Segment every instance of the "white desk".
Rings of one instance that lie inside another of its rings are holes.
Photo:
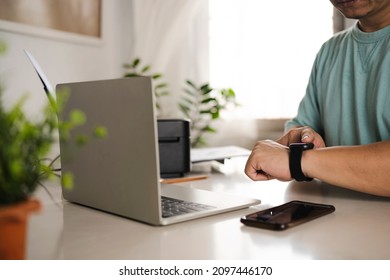
[[[191,187],[238,194],[262,199],[262,204],[256,207],[163,227],[150,226],[124,218],[70,203],[61,200],[61,191],[59,186],[50,186],[49,190],[55,196],[55,202],[41,189],[37,195],[45,206],[40,214],[30,216],[27,255],[28,259],[219,259],[380,259],[390,259],[390,199],[375,197],[331,186],[315,181],[308,183],[283,183],[278,181],[260,182],[252,182],[243,174],[244,159],[235,159],[226,164],[231,169],[223,173],[214,172],[209,174],[209,179],[184,183],[182,187]],[[281,232],[247,227],[240,223],[240,217],[252,212],[274,206],[294,199],[335,205],[336,209],[334,213]]]

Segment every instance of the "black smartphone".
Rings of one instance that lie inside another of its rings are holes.
[[[246,225],[261,228],[275,230],[283,230],[328,214],[334,212],[336,208],[332,205],[322,204],[295,200],[284,204],[247,215],[247,216],[241,218],[241,222]]]

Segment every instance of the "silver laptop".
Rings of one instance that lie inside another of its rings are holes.
[[[86,114],[87,118],[86,124],[72,131],[72,137],[82,134],[90,134],[96,125],[102,125],[106,127],[108,133],[104,139],[91,140],[88,144],[80,148],[69,142],[60,141],[61,163],[62,172],[73,172],[74,184],[72,189],[62,188],[63,196],[66,200],[153,225],[166,225],[248,207],[260,203],[257,199],[242,197],[168,184],[160,184],[160,177],[157,126],[151,77],[134,77],[117,79],[60,84],[56,88],[57,95],[67,91],[69,95],[61,114],[60,118],[67,115],[72,109],[80,109]],[[163,205],[167,203],[180,204],[184,211],[176,213],[163,212]]]

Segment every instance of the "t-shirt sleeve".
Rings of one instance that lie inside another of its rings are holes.
[[[286,122],[285,127],[285,131],[286,131],[294,127],[307,126],[312,128],[321,135],[323,134],[323,130],[321,122],[319,98],[319,94],[317,85],[318,73],[318,69],[319,55],[317,55],[312,68],[308,84],[306,90],[305,94],[299,105],[297,115],[292,119]]]

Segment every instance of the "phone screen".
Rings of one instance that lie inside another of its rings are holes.
[[[241,222],[245,224],[245,225],[274,230],[283,230],[288,228],[308,221],[322,216],[331,213],[335,211],[335,207],[331,205],[321,204],[302,201],[291,201],[282,205],[260,211],[246,216],[241,218]]]

